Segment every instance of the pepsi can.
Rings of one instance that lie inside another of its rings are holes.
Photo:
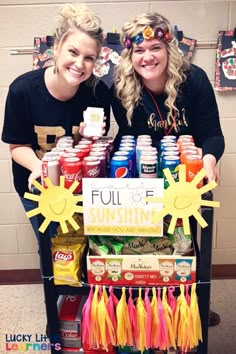
[[[119,151],[124,152],[128,152],[129,154],[128,159],[129,157],[129,177],[135,177],[136,173],[136,155],[135,148],[130,146],[121,146],[119,149]]]
[[[129,158],[125,156],[113,156],[110,163],[110,177],[113,178],[128,178],[129,172]]]

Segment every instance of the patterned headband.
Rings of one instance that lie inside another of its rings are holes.
[[[163,30],[163,28],[156,26],[158,27],[153,28],[149,26],[146,26],[142,32],[133,37],[126,37],[124,44],[127,49],[129,49],[131,48],[133,43],[138,44],[142,43],[145,40],[143,39],[149,40],[154,38],[160,40],[164,40],[171,43],[172,37],[168,30]]]

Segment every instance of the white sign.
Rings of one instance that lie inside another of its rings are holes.
[[[162,220],[155,224],[152,221],[154,214],[161,210],[164,205],[160,202],[149,202],[144,198],[151,197],[163,197],[164,187],[163,179],[133,178],[129,179],[123,178],[83,178],[83,199],[84,221],[84,231],[86,235],[110,235],[155,236],[163,236],[163,222]]]

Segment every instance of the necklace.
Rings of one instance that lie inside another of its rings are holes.
[[[174,128],[176,124],[176,110],[173,118],[173,121],[170,128],[167,130],[165,126],[165,122],[162,116],[161,112],[157,103],[150,90],[145,86],[145,88],[152,100],[156,109],[156,111],[157,111],[163,126],[164,131],[166,136],[170,134]]]

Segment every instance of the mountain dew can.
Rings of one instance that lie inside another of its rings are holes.
[[[169,168],[171,174],[175,182],[178,182],[179,180],[179,168],[180,160],[179,156],[171,155],[172,156],[166,155],[168,156],[163,156],[162,161],[162,176],[164,179],[164,189],[167,189],[169,186],[169,184],[163,171],[165,168]]]

